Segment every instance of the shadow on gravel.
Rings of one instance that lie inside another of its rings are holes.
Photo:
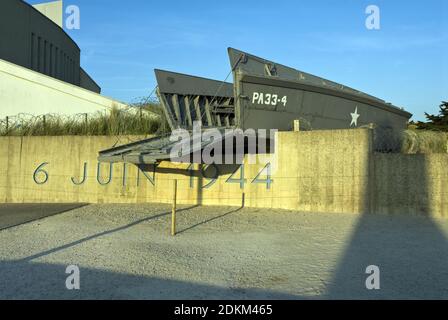
[[[327,292],[322,298],[353,299],[448,299],[448,242],[445,234],[431,217],[432,213],[432,203],[430,186],[435,184],[432,180],[439,179],[441,184],[443,177],[429,176],[425,155],[403,157],[379,154],[374,162],[370,159],[369,181],[365,194],[365,213],[360,216],[358,222],[335,271]],[[371,265],[380,267],[380,290],[370,290],[366,289],[366,279],[371,274],[366,274],[366,268]],[[372,153],[369,157],[376,157]]]
[[[51,254],[70,248],[91,240],[104,236],[125,230],[135,226],[142,223],[160,218],[171,215],[171,212],[165,212],[138,220],[123,226],[102,232],[95,234],[61,246],[42,252],[36,254],[22,259],[22,261],[31,261],[42,257]],[[219,219],[223,218],[233,213],[240,211],[244,207],[240,207],[240,208],[230,211],[224,214],[220,215],[186,228],[178,232],[178,234],[183,233],[199,226],[213,221]],[[190,210],[199,206],[197,205],[192,206],[180,209],[176,209],[178,213]]]
[[[395,217],[364,215],[360,220],[334,275],[327,294],[321,298],[340,299],[448,299],[448,243],[443,233],[435,223],[428,218],[422,217]],[[380,290],[367,290],[365,283],[368,276],[365,269],[370,265],[377,265],[380,269]]]
[[[88,241],[104,236],[121,231],[128,229],[137,225],[148,221],[157,219],[171,214],[171,212],[164,212],[162,213],[138,220],[123,226],[109,230],[92,235],[70,243],[30,256],[21,260],[26,261],[31,261],[50,254],[73,247]],[[176,211],[180,212],[192,209],[196,207],[196,205],[188,208],[179,209]]]
[[[66,204],[60,203],[58,204],[0,204],[0,231],[38,220],[51,216],[63,213],[86,206],[89,204],[82,203]]]
[[[182,281],[131,275],[80,267],[80,290],[67,290],[65,284],[68,276],[65,272],[67,266],[37,263],[31,263],[23,261],[1,261],[0,266],[0,299],[62,299],[66,300],[73,299],[163,299],[276,299],[297,299],[297,296],[274,291],[248,288],[228,288]]]
[[[220,215],[203,221],[189,227],[183,229],[177,232],[177,234],[181,234],[185,232],[200,226],[225,217],[238,212],[245,208],[242,205],[241,207],[230,211]]]

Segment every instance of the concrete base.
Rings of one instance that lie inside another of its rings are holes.
[[[372,135],[369,129],[354,130],[279,132],[277,138],[276,165],[268,182],[264,163],[248,164],[247,158],[243,170],[244,180],[240,179],[242,170],[238,166],[220,165],[202,171],[196,166],[188,171],[189,165],[164,162],[156,168],[149,166],[141,169],[129,164],[97,164],[98,151],[111,147],[119,142],[139,141],[140,137],[45,137],[0,137],[0,169],[0,202],[15,203],[172,203],[173,180],[178,180],[178,204],[241,206],[244,197],[245,206],[287,209],[309,212],[348,213],[409,213],[442,216],[448,214],[448,202],[444,196],[448,190],[448,154],[417,155],[377,154],[372,153]],[[217,174],[216,181],[212,178]]]

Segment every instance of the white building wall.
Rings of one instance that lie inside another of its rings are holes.
[[[125,104],[71,84],[56,79],[0,59],[0,118],[4,118],[7,116],[14,116],[22,113],[35,115],[52,114],[56,113],[64,115],[71,115],[81,113],[90,113],[107,110],[113,107],[126,107]]]

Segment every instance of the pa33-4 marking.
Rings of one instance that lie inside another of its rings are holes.
[[[286,107],[288,99],[287,95],[282,97],[281,99],[278,94],[254,92],[252,98],[252,102],[253,104],[266,105],[270,105],[275,106],[279,103],[283,104],[284,107]]]

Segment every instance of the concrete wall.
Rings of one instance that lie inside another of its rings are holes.
[[[117,101],[105,97],[85,89],[67,83],[17,65],[1,60],[0,61],[0,118],[4,118],[7,116],[12,116],[22,113],[37,115],[55,113],[67,115],[81,113],[89,113],[106,110],[114,106],[120,107],[124,107],[125,105]]]
[[[421,213],[442,216],[447,212],[448,204],[443,195],[447,192],[448,171],[444,165],[448,160],[448,155],[380,155],[372,153],[372,141],[370,129],[278,133],[277,145],[278,170],[272,173],[270,189],[265,182],[253,183],[255,179],[265,166],[260,164],[245,164],[244,169],[245,182],[242,190],[239,181],[227,181],[238,166],[218,166],[221,173],[216,182],[205,188],[212,180],[206,178],[215,175],[215,168],[209,167],[202,175],[196,166],[189,172],[187,164],[162,163],[153,174],[152,166],[143,167],[145,174],[133,165],[113,164],[112,177],[109,184],[109,164],[101,164],[98,173],[97,152],[121,143],[137,140],[142,137],[84,137],[0,137],[0,202],[38,202],[145,203],[158,202],[167,203],[171,201],[173,178],[179,182],[178,201],[182,204],[227,205],[241,206],[244,192],[246,206],[289,209],[309,212],[384,213]],[[49,174],[47,182],[43,172],[37,172],[35,182],[32,175],[39,166]],[[232,177],[237,180],[240,176],[239,171]],[[84,163],[86,167],[86,177],[84,181]],[[259,178],[266,178],[263,173]]]
[[[371,212],[382,213],[386,212],[392,214],[408,213],[415,214],[428,214],[436,216],[448,216],[448,154],[428,154],[412,155],[390,154],[374,154],[372,164],[372,202]]]

